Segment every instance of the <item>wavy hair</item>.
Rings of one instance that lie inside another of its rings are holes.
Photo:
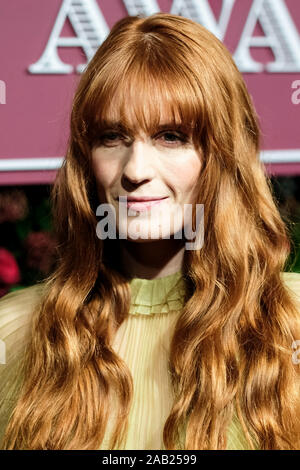
[[[186,250],[184,254],[184,275],[187,287],[186,301],[176,324],[171,343],[169,364],[175,395],[173,406],[164,425],[163,438],[166,449],[178,449],[180,429],[185,429],[184,449],[226,449],[228,426],[236,413],[251,449],[300,449],[300,383],[299,366],[292,363],[292,342],[300,336],[297,306],[281,276],[291,249],[288,230],[279,213],[269,179],[259,158],[260,134],[258,119],[243,79],[226,47],[204,27],[184,17],[159,12],[150,17],[129,16],[116,23],[82,74],[73,99],[67,155],[53,185],[52,204],[57,240],[57,264],[53,273],[45,281],[45,293],[41,305],[34,311],[32,329],[24,361],[24,383],[5,434],[4,449],[97,449],[103,441],[110,413],[110,401],[113,396],[117,403],[116,421],[111,435],[110,450],[121,446],[126,434],[133,391],[133,382],[129,368],[112,348],[113,338],[120,324],[127,318],[130,304],[130,287],[126,278],[118,269],[113,240],[103,241],[96,237],[96,183],[91,164],[91,150],[108,118],[119,118],[126,127],[151,133],[159,122],[162,103],[175,121],[191,128],[194,142],[201,150],[203,158],[197,201],[205,206],[204,224],[205,242],[200,250]]]

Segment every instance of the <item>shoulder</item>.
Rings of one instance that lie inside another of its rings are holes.
[[[25,301],[26,304],[38,301],[45,290],[45,282],[41,282],[36,284],[29,287],[25,287],[14,291],[7,294],[0,298],[0,313],[8,306],[10,306],[16,303],[21,303]]]
[[[292,272],[282,272],[281,275],[285,285],[289,290],[292,294],[292,295],[295,299],[295,300],[299,301],[299,306],[300,304],[300,273]]]
[[[45,283],[40,283],[7,294],[0,299],[0,349],[2,353],[0,357],[0,364],[5,363],[9,357],[3,358],[3,356],[13,356],[20,348],[25,340],[29,330],[33,310],[35,309],[42,298],[45,290]]]
[[[33,316],[33,312],[41,300],[45,291],[45,283],[41,283],[12,292],[0,298],[0,448],[7,424],[17,399],[22,381],[22,363],[25,351],[30,335],[31,320]]]

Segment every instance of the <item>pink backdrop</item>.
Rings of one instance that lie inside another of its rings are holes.
[[[0,0],[0,78],[6,85],[6,104],[0,104],[0,164],[8,159],[48,158],[63,157],[66,150],[72,94],[81,76],[75,72],[68,75],[56,74],[32,74],[27,71],[29,65],[34,63],[42,56],[63,0],[42,1],[38,0]],[[300,80],[300,73],[263,73],[243,74],[261,120],[263,132],[263,150],[295,150],[300,149],[300,136],[299,129],[300,105],[293,104],[291,100],[291,85],[293,81]],[[224,41],[231,52],[235,51],[253,0],[236,0]],[[3,171],[3,166],[0,175],[0,184],[32,184],[52,182],[55,175],[55,170],[25,171]],[[98,0],[97,2],[110,28],[116,21],[128,14],[122,0]],[[59,47],[59,56],[63,62],[74,65],[86,62],[85,56],[82,49],[77,47],[67,48]],[[267,165],[268,171],[273,174],[300,174],[300,151],[294,162]],[[284,0],[299,32],[300,28],[300,0]],[[262,62],[269,62],[274,59],[270,49],[252,50],[253,58]],[[169,12],[173,0],[157,0],[162,11]],[[221,0],[211,0],[211,6],[217,18],[220,12]],[[72,36],[75,34],[67,21],[60,36]],[[260,34],[259,24],[255,33]]]

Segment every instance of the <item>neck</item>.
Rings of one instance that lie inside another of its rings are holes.
[[[170,275],[175,273],[182,269],[185,247],[183,241],[179,239],[163,239],[143,243],[128,241],[130,240],[120,240],[120,253],[121,265],[123,272],[131,277],[137,277],[147,279],[154,279]]]

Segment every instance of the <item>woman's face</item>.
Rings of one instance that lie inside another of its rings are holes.
[[[200,151],[195,149],[191,136],[169,124],[167,119],[161,120],[160,125],[167,127],[159,128],[153,135],[147,135],[141,131],[138,135],[127,135],[121,130],[112,125],[102,132],[97,143],[92,149],[92,164],[98,190],[99,202],[111,204],[115,210],[116,234],[123,233],[122,238],[139,242],[156,239],[167,238],[183,229],[186,219],[184,215],[184,205],[194,203],[198,187],[198,183],[201,166],[201,158]],[[124,195],[129,203],[130,198],[162,199],[157,203],[148,203],[144,202],[125,204]]]

